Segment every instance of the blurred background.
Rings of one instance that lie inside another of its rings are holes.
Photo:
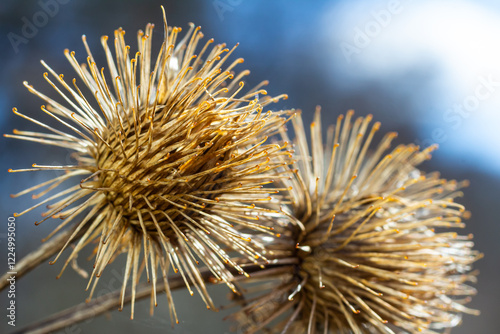
[[[76,51],[77,60],[84,62],[86,55],[80,36],[85,33],[99,67],[105,64],[99,37],[112,34],[121,25],[127,32],[127,41],[136,50],[136,31],[151,22],[156,24],[154,43],[161,44],[162,28],[161,4],[165,6],[169,23],[187,29],[189,21],[201,26],[207,39],[212,37],[231,46],[240,41],[235,57],[244,57],[246,62],[238,67],[253,71],[247,81],[251,87],[265,79],[269,80],[268,92],[272,95],[287,93],[290,98],[275,107],[303,109],[306,124],[310,122],[316,105],[322,105],[323,127],[333,123],[338,115],[352,108],[359,115],[373,114],[375,119],[382,122],[382,132],[397,131],[400,135],[395,143],[439,144],[440,148],[423,168],[427,171],[439,170],[448,179],[469,179],[472,183],[460,200],[473,214],[464,233],[474,233],[476,248],[487,255],[474,266],[480,270],[477,295],[469,305],[482,313],[479,317],[465,316],[462,326],[453,330],[454,334],[477,333],[498,333],[500,298],[500,226],[499,222],[500,172],[500,2],[492,0],[352,1],[335,1],[191,0],[187,1],[91,0],[0,0],[0,86],[0,133],[11,133],[13,128],[37,131],[37,127],[10,112],[13,106],[25,114],[45,120],[40,111],[41,100],[27,92],[21,83],[25,80],[54,97],[55,93],[43,79],[40,58],[69,79],[74,75],[62,52],[66,48]],[[170,330],[166,297],[161,295],[155,317],[149,318],[149,301],[141,301],[135,321],[129,321],[129,308],[91,319],[74,327],[65,329],[62,333],[166,333],[219,333],[230,333],[231,324],[221,319],[231,311],[208,312],[198,296],[190,297],[186,290],[174,293],[181,324]],[[7,196],[49,178],[48,172],[8,174],[7,168],[28,168],[33,163],[53,164],[66,163],[68,151],[1,137],[0,142],[1,199],[0,250],[0,269],[6,271],[6,220],[14,212],[20,212],[32,202],[29,196],[15,200]],[[54,266],[45,264],[17,282],[17,328],[84,301],[86,281],[70,269],[56,282],[62,262]],[[32,223],[40,217],[41,209],[17,218],[17,259],[36,248],[57,223],[50,220],[36,228]],[[118,289],[123,264],[119,260],[114,269],[103,276],[100,282],[101,292]],[[5,291],[0,294],[1,316],[0,333],[13,331],[3,314],[8,301]],[[211,288],[216,303],[223,304],[228,290],[221,286]],[[79,262],[85,269],[90,266],[83,257]]]

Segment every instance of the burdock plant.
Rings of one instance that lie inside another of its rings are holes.
[[[113,38],[114,56],[105,35],[101,40],[107,59],[109,74],[97,67],[84,35],[83,40],[88,55],[86,64],[79,64],[73,51],[64,53],[80,78],[68,82],[42,61],[47,71],[43,76],[60,96],[59,101],[48,97],[25,82],[29,91],[47,102],[42,111],[59,122],[65,130],[59,130],[13,109],[14,113],[48,130],[44,132],[15,131],[7,137],[67,148],[74,152],[75,165],[53,166],[34,164],[31,169],[8,170],[12,172],[62,170],[64,174],[13,195],[17,197],[41,189],[33,198],[47,197],[35,205],[14,216],[19,216],[44,204],[49,208],[37,225],[52,217],[63,219],[49,237],[79,218],[76,228],[52,263],[56,262],[67,245],[74,241],[75,245],[61,271],[73,260],[85,245],[95,243],[95,261],[89,282],[90,298],[106,266],[121,252],[128,254],[120,303],[123,307],[127,283],[132,277],[132,318],[134,313],[135,287],[143,270],[152,282],[152,301],[156,306],[156,280],[164,281],[172,316],[177,319],[167,277],[170,268],[180,273],[191,294],[193,285],[210,309],[214,307],[197,267],[200,261],[208,267],[216,279],[225,282],[233,291],[232,275],[226,265],[245,275],[245,270],[232,260],[225,249],[238,252],[258,264],[265,264],[265,251],[260,244],[243,235],[244,231],[264,231],[272,234],[272,223],[262,224],[273,211],[260,205],[271,200],[269,194],[279,192],[275,187],[262,188],[279,175],[277,169],[287,162],[289,153],[278,144],[269,144],[267,138],[280,130],[285,120],[281,117],[284,113],[263,110],[270,103],[286,97],[265,98],[266,91],[260,88],[265,82],[243,94],[242,78],[250,72],[245,70],[236,75],[231,71],[242,59],[226,64],[235,47],[229,50],[222,43],[211,48],[212,38],[199,50],[198,45],[203,35],[193,24],[181,40],[177,41],[181,28],[168,27],[164,14],[164,40],[158,55],[153,57],[151,47],[153,24],[138,32],[138,52],[133,55],[125,42],[123,29],[116,30]],[[78,85],[81,81],[93,94],[87,98]],[[68,183],[67,189],[59,190],[59,185]],[[57,192],[50,196],[46,194],[57,188]],[[79,177],[81,181],[74,184],[74,177]],[[75,240],[80,231],[84,232]]]
[[[429,158],[435,146],[420,150],[416,145],[399,145],[390,151],[391,142],[397,135],[392,131],[370,150],[374,136],[381,126],[378,122],[370,126],[372,116],[353,118],[353,111],[338,117],[337,123],[328,130],[326,142],[322,141],[320,111],[318,108],[311,126],[311,148],[309,149],[301,116],[293,119],[298,162],[289,167],[293,177],[283,180],[284,186],[292,188],[287,197],[290,205],[282,209],[291,221],[280,241],[269,243],[269,249],[276,247],[276,253],[286,257],[293,253],[300,261],[287,272],[271,275],[264,280],[251,278],[248,282],[255,284],[248,289],[252,299],[244,299],[244,306],[236,316],[244,333],[251,333],[268,328],[270,333],[436,333],[443,329],[453,327],[460,323],[462,313],[479,314],[464,306],[476,291],[466,283],[476,281],[476,273],[471,271],[471,265],[482,255],[473,249],[472,236],[463,236],[447,229],[465,227],[461,219],[468,215],[463,206],[453,201],[468,182],[447,181],[435,173],[426,174],[416,167]],[[269,284],[268,278],[274,280],[274,284]]]
[[[45,132],[15,131],[8,137],[61,147],[72,151],[73,165],[55,166],[33,164],[32,168],[8,171],[12,172],[61,170],[65,173],[11,196],[19,196],[35,192],[33,199],[45,198],[16,216],[46,204],[48,208],[37,225],[51,218],[63,219],[47,238],[47,245],[18,263],[18,272],[24,273],[48,256],[57,254],[51,263],[55,263],[70,244],[72,249],[61,270],[61,274],[85,246],[93,247],[93,268],[87,287],[90,299],[105,268],[123,252],[126,260],[122,289],[117,293],[101,297],[87,308],[78,307],[40,325],[39,332],[47,332],[130,302],[132,318],[136,299],[151,296],[151,306],[157,305],[157,292],[166,291],[172,322],[178,322],[171,291],[184,285],[192,295],[196,289],[208,308],[215,309],[205,285],[222,282],[232,290],[241,308],[234,313],[245,333],[263,330],[272,333],[434,333],[458,325],[462,313],[478,313],[464,306],[475,291],[467,283],[477,278],[470,265],[482,255],[472,248],[471,236],[462,236],[447,229],[464,227],[465,208],[455,202],[466,182],[447,181],[435,173],[426,174],[416,167],[430,156],[435,147],[421,149],[414,145],[400,145],[389,151],[395,133],[388,133],[378,144],[371,145],[380,124],[370,125],[372,116],[353,118],[352,111],[338,118],[323,142],[319,109],[311,126],[311,145],[309,149],[301,116],[293,111],[267,111],[266,106],[287,96],[266,97],[265,82],[246,91],[242,80],[249,72],[232,72],[243,59],[228,60],[233,51],[222,44],[211,46],[213,40],[200,44],[203,34],[193,25],[181,39],[180,28],[168,26],[164,15],[164,40],[157,55],[152,55],[153,24],[137,34],[138,52],[132,53],[121,28],[115,31],[111,47],[107,35],[101,38],[109,69],[99,68],[85,40],[88,61],[80,65],[74,52],[64,51],[78,77],[70,82],[42,61],[45,79],[60,96],[52,99],[25,82],[27,89],[47,103],[40,109],[59,125],[54,127],[14,109],[14,113],[44,128]],[[292,114],[296,140],[290,141],[284,126]],[[144,275],[150,284],[138,284]],[[280,138],[270,142],[269,137],[280,134]],[[126,288],[131,279],[130,296]]]

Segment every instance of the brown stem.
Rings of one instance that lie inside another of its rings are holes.
[[[9,271],[0,277],[0,291],[4,289],[10,282],[6,280],[12,275],[8,272],[15,272],[16,280],[23,276],[35,268],[55,254],[60,251],[74,230],[74,228],[62,231],[55,236],[41,244],[39,248],[29,253],[16,263],[15,269]],[[83,228],[73,240],[77,240],[79,235],[85,232],[86,228]]]
[[[87,303],[82,303],[55,314],[47,318],[27,326],[13,333],[14,334],[28,333],[33,334],[44,334],[49,333],[97,316],[112,309],[118,309],[120,305],[120,291],[118,290],[97,298]],[[296,263],[296,259],[292,258],[281,259],[275,264],[270,265],[265,269],[253,265],[246,268],[245,271],[253,277],[268,277],[288,272],[293,267],[290,265]],[[142,283],[136,287],[136,301],[151,296],[151,285],[147,283]],[[181,276],[175,276],[168,279],[171,290],[177,290],[186,286]],[[200,273],[204,281],[208,284],[214,284],[216,281],[210,272],[208,268],[201,268]],[[130,291],[126,294],[125,303],[128,304],[131,299]],[[236,275],[233,281],[238,281],[245,278],[241,275]],[[157,289],[157,293],[164,292],[164,286],[160,285]]]

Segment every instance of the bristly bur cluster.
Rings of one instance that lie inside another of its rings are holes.
[[[158,54],[152,55],[153,24],[138,32],[138,52],[132,54],[121,29],[116,30],[111,48],[106,35],[101,38],[109,69],[99,68],[85,40],[87,63],[79,64],[73,51],[64,53],[79,77],[69,82],[42,61],[45,79],[60,96],[53,100],[25,82],[27,89],[48,103],[41,110],[60,124],[57,129],[13,109],[16,114],[44,128],[46,132],[17,131],[5,136],[70,149],[76,165],[52,166],[34,164],[32,169],[17,169],[10,172],[61,170],[65,173],[11,196],[16,197],[39,190],[32,198],[46,198],[16,216],[46,204],[48,208],[39,224],[52,217],[63,220],[48,237],[71,225],[74,231],[53,262],[69,244],[74,246],[61,271],[90,243],[94,249],[93,269],[87,288],[91,296],[106,266],[123,252],[127,260],[120,297],[123,309],[127,284],[131,280],[132,318],[137,284],[144,275],[150,283],[152,306],[157,304],[157,284],[164,284],[172,321],[179,322],[169,286],[169,272],[180,275],[191,295],[196,289],[208,308],[216,309],[206,289],[207,280],[200,274],[200,266],[210,269],[211,281],[224,282],[244,306],[233,315],[247,334],[263,330],[272,333],[395,333],[401,331],[435,333],[458,324],[462,313],[477,313],[463,306],[475,291],[465,283],[476,280],[470,265],[482,255],[472,249],[472,238],[445,230],[464,226],[465,209],[454,201],[465,184],[441,179],[437,173],[426,174],[416,167],[430,156],[433,147],[422,150],[413,145],[400,145],[387,153],[396,134],[388,133],[378,145],[371,145],[380,123],[370,126],[371,116],[353,120],[353,112],[339,118],[335,126],[330,127],[323,143],[319,109],[311,126],[311,153],[300,114],[293,111],[266,111],[267,106],[287,96],[268,97],[262,88],[267,82],[245,92],[242,80],[250,71],[232,72],[242,59],[227,61],[234,50],[222,44],[211,46],[213,39],[201,44],[203,34],[193,25],[181,39],[180,28],[168,26],[164,14],[164,39]],[[291,116],[296,138],[290,141],[284,125]],[[234,272],[247,276],[242,286],[234,284]],[[262,268],[249,278],[244,267],[251,265]],[[83,84],[94,96],[85,96],[80,88]],[[281,140],[270,141],[269,137],[280,134]]]
[[[461,236],[447,228],[464,228],[463,217],[468,215],[463,206],[454,202],[454,198],[462,195],[459,189],[466,186],[466,182],[448,181],[440,178],[438,173],[427,174],[417,169],[418,165],[429,158],[435,146],[422,150],[413,145],[400,145],[389,151],[395,133],[389,133],[370,151],[372,141],[381,124],[377,122],[370,127],[371,115],[354,119],[352,111],[338,117],[337,123],[328,130],[326,143],[322,141],[320,113],[318,109],[311,127],[311,149],[310,153],[301,117],[293,118],[293,124],[296,135],[295,145],[299,162],[289,167],[293,177],[284,180],[283,185],[292,189],[288,194],[290,204],[286,211],[290,219],[290,225],[279,242],[268,247],[283,257],[295,256],[300,259],[299,265],[269,277],[275,281],[273,285],[250,278],[247,282],[255,284],[249,289],[252,297],[235,317],[242,322],[245,333],[253,333],[261,329],[269,329],[269,333],[414,333],[435,333],[460,323],[462,313],[479,314],[464,305],[476,291],[466,283],[476,281],[476,272],[470,272],[472,263],[482,256],[472,248],[471,236]]]
[[[78,63],[74,52],[65,51],[65,55],[89,90],[95,93],[93,102],[82,94],[75,78],[70,84],[42,61],[48,72],[43,76],[61,96],[68,107],[42,94],[26,83],[27,88],[49,104],[41,109],[66,127],[66,131],[53,128],[14,110],[19,115],[49,130],[52,134],[17,131],[10,137],[63,147],[72,150],[78,163],[72,166],[45,166],[34,164],[32,170],[62,169],[66,173],[15,195],[15,197],[45,187],[39,197],[75,176],[81,176],[81,182],[55,194],[17,215],[23,214],[43,204],[51,203],[41,223],[51,217],[64,219],[54,233],[83,215],[67,245],[82,228],[86,230],[72,251],[63,268],[90,242],[97,240],[93,272],[89,284],[92,293],[105,267],[120,251],[128,254],[122,292],[122,304],[127,281],[132,277],[132,316],[133,312],[135,286],[144,267],[148,280],[152,280],[152,297],[156,305],[156,280],[165,281],[170,268],[182,275],[190,292],[192,286],[197,289],[209,308],[215,308],[198,271],[199,260],[211,269],[214,276],[234,290],[228,265],[245,275],[244,270],[230,258],[225,249],[236,251],[257,263],[264,264],[266,260],[262,246],[242,235],[241,230],[267,231],[273,235],[271,224],[261,224],[273,211],[262,207],[278,189],[262,186],[272,182],[290,154],[281,145],[268,143],[267,137],[278,132],[285,122],[282,116],[288,112],[266,112],[264,107],[285,97],[265,98],[266,91],[261,88],[266,82],[243,94],[243,84],[240,80],[248,71],[236,75],[230,71],[244,60],[238,59],[225,65],[232,51],[221,44],[211,47],[212,38],[195,54],[203,34],[192,24],[190,31],[177,41],[181,28],[168,27],[165,19],[164,31],[165,37],[158,55],[151,55],[153,24],[138,33],[138,52],[132,56],[124,38],[125,30],[115,30],[114,55],[108,45],[108,36],[103,36],[101,41],[108,60],[109,76],[97,67],[84,36],[83,40],[88,53],[87,65]],[[173,316],[177,321],[170,292],[166,289]],[[84,203],[73,205],[83,198]]]

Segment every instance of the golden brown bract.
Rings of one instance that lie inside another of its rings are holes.
[[[468,215],[463,206],[454,202],[454,198],[463,195],[459,190],[468,182],[448,181],[440,178],[438,173],[425,174],[415,167],[430,157],[433,146],[422,150],[413,145],[400,145],[386,154],[396,133],[388,133],[373,150],[369,150],[373,138],[381,124],[377,123],[370,127],[371,115],[353,120],[353,111],[339,117],[336,125],[329,128],[326,143],[322,142],[320,112],[318,108],[311,126],[311,155],[301,118],[294,118],[298,163],[291,167],[294,177],[284,181],[284,186],[291,188],[289,200],[292,204],[283,210],[295,227],[295,232],[281,237],[280,246],[287,238],[296,248],[295,255],[301,263],[293,270],[268,277],[282,283],[257,285],[250,288],[251,298],[241,312],[236,314],[245,333],[253,333],[262,329],[274,333],[421,333],[437,333],[460,323],[462,313],[479,313],[464,306],[476,291],[466,283],[476,281],[476,273],[471,271],[471,264],[483,255],[473,249],[472,236],[461,236],[447,228],[464,228],[463,217]],[[252,293],[260,288],[268,292]],[[280,252],[286,252],[281,245]]]
[[[56,188],[56,193],[17,215],[21,215],[43,204],[50,204],[42,222],[51,217],[64,219],[51,235],[80,217],[75,230],[65,247],[74,242],[74,247],[61,272],[78,254],[83,247],[92,242],[96,244],[94,268],[89,282],[90,298],[105,267],[121,252],[126,252],[127,256],[122,292],[122,308],[128,281],[132,277],[132,318],[137,283],[145,269],[148,280],[152,281],[152,304],[156,305],[156,282],[160,279],[165,285],[172,319],[178,322],[167,278],[169,268],[181,274],[189,291],[197,289],[209,309],[214,307],[198,268],[199,261],[209,267],[213,275],[233,289],[231,267],[241,274],[247,274],[226,252],[234,250],[257,265],[266,263],[263,246],[253,240],[244,232],[259,231],[274,235],[271,217],[278,213],[265,205],[280,189],[272,186],[273,178],[280,177],[280,169],[291,161],[285,144],[269,143],[268,137],[280,132],[289,112],[273,112],[263,110],[267,105],[287,96],[268,98],[262,84],[242,94],[244,83],[240,80],[250,72],[243,71],[235,75],[232,70],[242,59],[225,64],[234,49],[228,50],[223,43],[212,47],[213,40],[198,48],[203,33],[192,25],[188,33],[178,42],[179,27],[168,27],[165,18],[164,39],[158,55],[153,57],[151,47],[153,24],[138,33],[138,52],[132,56],[124,38],[125,32],[121,27],[114,34],[114,55],[109,49],[107,35],[101,39],[108,63],[109,74],[97,67],[84,35],[83,41],[88,54],[87,64],[78,64],[74,52],[64,51],[83,84],[94,94],[92,98],[85,97],[74,78],[71,84],[42,61],[47,70],[44,77],[60,96],[58,100],[47,96],[25,83],[29,91],[46,101],[43,111],[58,121],[65,131],[54,128],[14,110],[16,114],[45,128],[49,133],[18,131],[6,136],[65,148],[74,152],[75,165],[57,166],[33,165],[32,169],[11,170],[11,172],[46,170],[62,170],[66,173],[14,195],[13,198],[43,188],[34,198],[42,197]],[[60,190],[59,186],[79,176],[81,182]]]

